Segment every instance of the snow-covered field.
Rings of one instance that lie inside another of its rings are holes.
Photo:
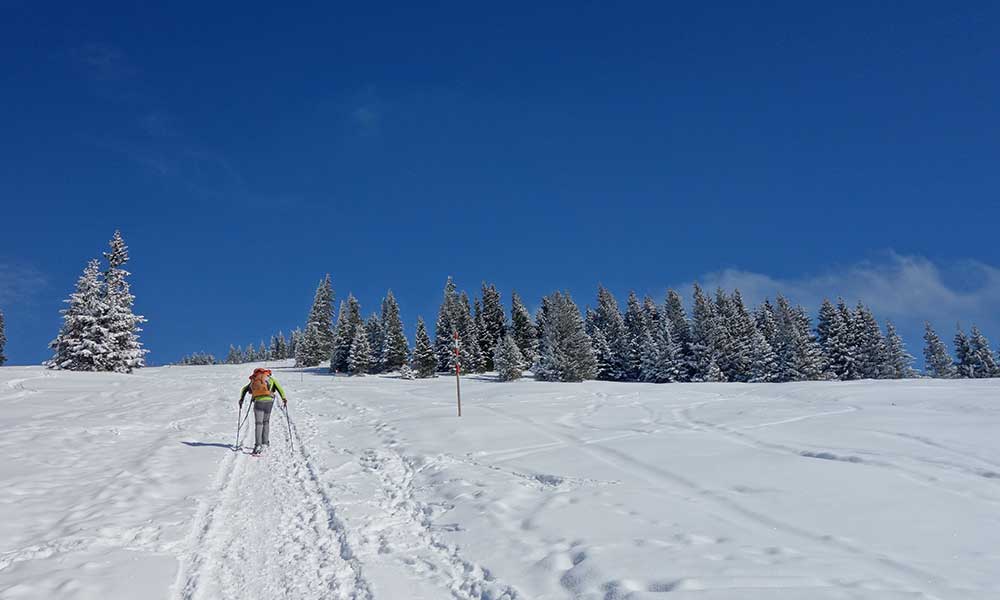
[[[35,368],[0,368],[5,401],[0,419],[0,599],[46,598],[227,600],[349,598],[428,599],[655,598],[730,599],[927,598],[984,599],[1000,597],[1000,381],[916,381],[751,385],[729,384],[498,383],[477,377],[463,379],[464,417],[454,416],[454,378],[412,382],[388,377],[344,378],[283,368],[275,372],[290,394],[290,424],[276,410],[272,424],[273,450],[260,460],[232,450],[236,426],[236,397],[250,367],[149,368],[136,375],[54,373]]]

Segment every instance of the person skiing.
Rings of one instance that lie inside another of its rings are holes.
[[[284,390],[273,376],[270,370],[262,368],[256,368],[250,377],[250,382],[242,388],[239,400],[239,408],[242,409],[245,396],[249,393],[254,404],[255,430],[255,444],[252,454],[259,455],[265,447],[269,447],[269,421],[274,402],[274,392],[280,394],[283,406],[287,407],[287,397]]]

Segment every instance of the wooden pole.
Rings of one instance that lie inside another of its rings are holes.
[[[459,340],[459,336],[458,332],[454,332],[454,343],[456,384],[456,385],[458,416],[462,417],[460,382],[460,361]]]

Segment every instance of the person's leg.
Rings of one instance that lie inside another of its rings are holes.
[[[266,446],[269,446],[269,423],[271,412],[275,401],[268,401],[262,403],[264,406],[264,417],[262,434],[261,443]]]
[[[266,420],[266,415],[269,411],[271,402],[262,402],[254,401],[255,433],[255,450],[260,448]]]

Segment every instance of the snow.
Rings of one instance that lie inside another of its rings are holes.
[[[406,380],[390,376],[332,377],[318,370],[274,369],[290,396],[288,422],[277,408],[272,418],[272,449],[259,459],[231,449],[236,431],[236,395],[253,365],[145,369],[134,375],[58,372],[35,368],[0,368],[0,388],[6,392],[0,449],[0,599],[45,598],[85,599],[160,598],[197,600],[274,598],[677,599],[991,598],[1000,594],[998,535],[1000,531],[1000,380],[925,380],[743,384],[546,383],[527,380],[500,384],[487,377],[464,378],[462,419],[454,416],[454,379]]]

